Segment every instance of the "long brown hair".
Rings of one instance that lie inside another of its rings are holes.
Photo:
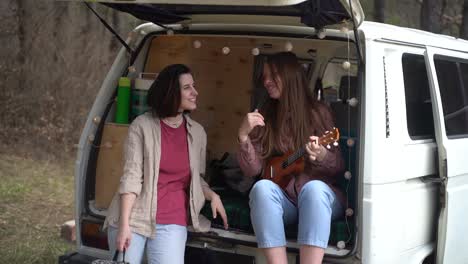
[[[277,83],[279,78],[283,85],[281,95],[278,101],[269,97],[260,111],[265,118],[265,127],[258,127],[253,131],[252,140],[259,142],[262,148],[261,154],[263,158],[268,158],[276,152],[284,152],[296,150],[307,142],[309,136],[314,135],[320,135],[325,131],[332,120],[330,115],[323,116],[324,109],[324,105],[317,101],[309,90],[306,75],[295,54],[290,52],[280,52],[267,57],[263,67],[270,67],[274,81]]]

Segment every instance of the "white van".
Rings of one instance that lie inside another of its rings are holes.
[[[341,134],[340,143],[347,170],[342,179],[342,186],[347,195],[346,216],[332,223],[332,231],[324,263],[468,263],[467,241],[468,231],[468,42],[451,37],[378,23],[363,22],[364,16],[358,0],[137,0],[130,1],[109,0],[106,5],[152,22],[137,27],[127,38],[128,47],[121,50],[100,89],[81,136],[76,164],[76,212],[77,252],[60,257],[60,263],[90,263],[93,259],[108,257],[106,232],[102,230],[106,209],[119,181],[121,166],[121,145],[125,138],[127,125],[115,123],[115,100],[119,77],[126,76],[133,82],[130,119],[144,111],[144,92],[158,71],[168,64],[183,63],[192,68],[199,88],[199,107],[191,116],[203,125],[208,135],[208,164],[207,179],[223,199],[230,220],[230,229],[226,231],[215,220],[209,233],[190,233],[186,253],[186,263],[266,263],[256,245],[255,236],[251,228],[247,200],[248,185],[240,190],[227,178],[225,162],[237,148],[236,133],[241,120],[255,105],[261,95],[261,89],[258,85],[258,71],[262,56],[285,50],[294,52],[301,60],[310,80],[310,88],[333,109]],[[299,263],[295,231],[288,229],[288,263]]]

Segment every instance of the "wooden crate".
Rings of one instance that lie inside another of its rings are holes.
[[[114,195],[118,188],[123,169],[123,145],[128,133],[128,125],[110,123],[106,123],[104,127],[98,159],[96,171],[95,194],[95,204],[98,209],[107,209]]]

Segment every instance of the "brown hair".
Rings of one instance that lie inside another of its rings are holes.
[[[149,89],[147,97],[147,103],[150,108],[154,116],[161,118],[176,116],[178,112],[181,101],[181,90],[179,81],[179,77],[183,74],[188,74],[192,72],[186,65],[180,64],[173,64],[164,68],[160,73]]]
[[[290,52],[280,52],[267,57],[264,67],[270,67],[275,83],[280,78],[284,87],[278,100],[268,98],[266,102],[260,111],[265,118],[265,127],[258,127],[253,131],[252,140],[259,142],[262,148],[262,157],[266,159],[277,152],[283,152],[296,150],[307,142],[309,136],[314,135],[319,136],[326,131],[333,122],[330,112],[325,105],[317,101],[309,90],[306,76],[295,54]]]

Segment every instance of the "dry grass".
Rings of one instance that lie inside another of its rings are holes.
[[[10,155],[0,154],[0,255],[3,263],[57,263],[58,256],[72,250],[74,245],[60,238],[60,225],[67,220],[73,219],[73,161],[57,162],[46,160],[36,160]]]

